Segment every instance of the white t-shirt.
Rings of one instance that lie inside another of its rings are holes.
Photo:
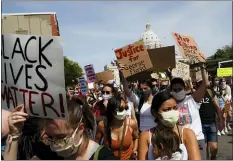
[[[128,101],[128,107],[127,114],[128,118],[132,119],[131,118],[132,114],[132,110],[133,106],[132,108],[132,102]]]
[[[139,105],[139,101],[140,101],[138,96],[134,93],[132,92],[131,96],[127,98],[129,101],[133,103],[135,107],[135,110],[137,113]]]
[[[199,112],[200,106],[200,104],[195,101],[192,96],[193,95],[189,95],[188,97],[187,95],[183,102],[177,104],[177,106],[180,112],[179,123],[180,125],[190,129],[193,130],[197,138],[197,140],[202,140],[204,139],[204,135],[202,131],[202,126]]]
[[[148,130],[157,126],[157,123],[155,123],[155,117],[152,115],[151,110],[151,104],[145,103],[144,103],[140,111],[140,130],[143,131]]]

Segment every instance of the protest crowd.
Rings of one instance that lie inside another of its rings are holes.
[[[228,82],[224,77],[218,77],[213,75],[209,75],[206,69],[206,63],[203,61],[196,62],[195,67],[201,74],[201,79],[197,80],[192,80],[190,76],[185,80],[181,77],[174,76],[171,67],[167,66],[166,71],[156,77],[131,81],[127,80],[128,77],[143,72],[152,67],[154,63],[148,59],[143,61],[140,57],[144,54],[148,56],[142,42],[138,42],[128,47],[115,50],[117,59],[115,62],[118,68],[120,77],[120,87],[114,81],[106,77],[95,81],[92,89],[87,88],[83,90],[79,87],[86,83],[86,78],[81,78],[78,82],[74,82],[72,87],[66,88],[64,99],[60,93],[58,98],[55,91],[53,101],[54,105],[61,105],[56,109],[61,109],[61,114],[50,104],[46,104],[47,98],[52,98],[42,90],[44,92],[38,97],[42,98],[42,104],[45,117],[37,117],[35,112],[32,107],[33,102],[30,94],[24,97],[24,101],[15,103],[12,94],[8,90],[8,94],[3,100],[8,99],[7,103],[1,105],[7,107],[2,107],[2,159],[7,160],[208,160],[206,159],[216,160],[218,149],[218,138],[228,133],[231,129],[230,121],[232,116],[232,97],[231,92],[232,82]],[[49,64],[50,59],[41,53],[40,65],[38,65],[41,69],[36,70],[38,75],[45,84],[45,79],[51,75],[51,72],[44,75],[37,72],[43,70],[41,59],[50,67],[55,69],[54,63]],[[56,118],[50,117],[46,109],[56,112]],[[48,84],[52,81],[47,81],[48,86],[47,90],[52,90],[59,83],[55,82],[52,87]],[[37,90],[42,89],[41,84],[37,84]],[[54,74],[59,76],[65,73],[56,73],[54,69]],[[25,51],[25,58],[31,61],[27,56]],[[15,55],[21,55],[19,50]],[[4,58],[7,63],[7,53]],[[6,38],[4,43],[6,44],[8,39]],[[21,41],[22,44],[28,41]],[[136,68],[141,65],[143,68]],[[127,53],[130,58],[127,59]],[[25,74],[27,78],[30,75]],[[10,105],[15,107],[10,108]]]

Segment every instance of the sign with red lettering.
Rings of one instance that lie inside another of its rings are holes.
[[[66,95],[64,75],[64,63],[63,52],[59,37],[45,36],[19,35],[11,34],[2,35],[2,49],[1,58],[2,62],[1,67],[1,102],[2,108],[9,111],[13,111],[14,107],[21,104],[25,104],[25,110],[30,116],[46,118],[61,119],[68,119],[68,114],[66,100]]]
[[[137,41],[137,42],[115,50],[115,53],[117,58],[120,63],[124,64],[125,68],[124,66],[123,74],[126,78],[133,75],[144,71],[153,67],[152,63],[149,56],[147,49],[144,48],[144,44],[143,41]]]
[[[172,33],[174,38],[176,41],[179,48],[179,50],[184,58],[185,58],[196,61],[200,62],[204,62],[206,61],[206,57],[204,55],[200,50],[198,47],[197,43],[195,41],[192,37],[188,36],[181,35],[177,33]]]
[[[90,83],[95,82],[96,78],[95,72],[92,64],[88,65],[87,65],[84,67],[85,73],[87,77],[87,82]]]

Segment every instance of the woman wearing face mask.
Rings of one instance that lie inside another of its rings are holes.
[[[220,90],[222,94],[222,96],[224,100],[225,106],[230,106],[230,108],[226,109],[228,110],[224,109],[224,113],[223,116],[225,120],[225,125],[224,132],[227,133],[231,130],[231,128],[229,124],[230,121],[232,116],[232,105],[231,107],[232,102],[231,87],[226,84],[226,80],[223,78],[221,78],[219,84],[220,82]]]
[[[150,88],[151,86],[149,81],[143,81],[142,83],[141,81],[140,88],[141,88],[143,97],[140,102],[142,104],[141,107],[140,109],[139,107],[140,113],[140,121],[139,125],[140,127],[140,131],[143,131],[148,130],[156,126],[153,115],[151,113],[151,105],[153,97],[151,88]]]
[[[107,110],[107,120],[100,121],[98,125],[96,137],[96,142],[100,142],[102,137],[104,137],[104,144],[105,146],[110,148],[117,157],[121,160],[123,160],[136,159],[137,153],[138,143],[137,122],[133,119],[127,118],[127,111],[128,107],[126,101],[120,97],[114,97],[109,100]]]
[[[117,159],[110,150],[106,148],[101,146],[97,143],[91,140],[90,141],[89,130],[94,128],[94,118],[92,113],[89,107],[86,102],[82,99],[77,97],[67,101],[67,105],[69,114],[69,120],[59,120],[45,119],[42,124],[43,132],[42,141],[43,139],[44,144],[48,145],[53,152],[57,153],[57,155],[67,160],[111,160]],[[15,160],[17,153],[18,139],[21,133],[24,121],[26,120],[28,115],[24,112],[20,112],[23,108],[18,106],[9,118],[9,125],[11,130],[11,135],[8,140],[7,144],[8,152],[4,155],[8,157],[6,159]]]
[[[183,158],[185,160],[199,160],[201,159],[197,141],[194,132],[191,130],[178,125],[177,125],[179,117],[179,111],[178,111],[176,106],[176,102],[172,95],[168,92],[167,91],[163,91],[154,96],[151,108],[151,112],[156,119],[157,125],[157,126],[141,133],[139,139],[139,155],[138,159],[143,160],[153,160],[155,159],[153,153],[154,148],[151,140],[153,135],[154,140],[155,138],[156,140],[156,131],[159,131],[163,129],[170,129],[176,133],[179,137],[180,144],[179,146],[182,152]]]
[[[95,113],[97,123],[102,120],[106,118],[106,110],[108,102],[108,100],[112,98],[115,95],[117,95],[117,90],[116,92],[112,84],[105,84],[103,88],[101,92],[102,92],[102,99],[104,99],[100,101],[95,104],[92,111],[93,111],[94,115]]]
[[[198,88],[191,95],[187,96],[186,95],[185,88],[185,84],[182,78],[173,78],[171,82],[171,93],[175,99],[177,104],[177,107],[180,113],[179,124],[180,125],[190,129],[194,131],[197,140],[200,148],[202,159],[204,160],[206,159],[206,155],[205,140],[204,135],[202,131],[202,126],[199,112],[200,106],[200,104],[199,104],[202,100],[209,85],[208,77],[206,73],[204,64],[201,64],[202,82]]]

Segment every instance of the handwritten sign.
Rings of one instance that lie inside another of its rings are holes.
[[[197,44],[193,38],[189,36],[179,35],[181,34],[176,33],[172,33],[174,38],[176,41],[180,51],[183,57],[188,59],[200,62],[204,62],[206,61],[206,57],[204,55],[199,49]]]
[[[7,34],[2,36],[2,49],[1,58],[2,62],[1,67],[1,95],[2,97],[1,102],[2,108],[12,112],[17,105],[24,104],[25,106],[25,111],[31,116],[46,118],[53,118],[68,119],[68,114],[66,102],[66,95],[64,75],[64,61],[62,48],[58,37],[46,36],[40,36]]]
[[[220,77],[225,77],[232,76],[232,68],[218,68],[217,71],[217,76]]]
[[[85,79],[86,78],[82,77],[80,78],[79,79],[79,83],[82,95],[84,95],[88,94],[87,84]]]
[[[125,65],[125,67],[123,71],[123,74],[126,78],[137,73],[138,73],[142,72],[153,67],[148,52],[144,47],[144,45],[143,41],[137,41],[137,42],[115,50],[115,53],[117,58],[119,62]]]
[[[96,78],[96,77],[93,65],[91,64],[89,65],[87,65],[84,67],[85,73],[87,77],[87,82],[90,83],[95,82]]]
[[[114,78],[113,72],[110,70],[107,71],[96,73],[96,79],[99,81],[107,81],[115,79]]]
[[[172,76],[177,77],[179,77],[183,79],[184,80],[188,80],[190,77],[190,72],[189,65],[185,64],[181,62],[178,62],[177,60],[176,64],[176,68],[172,70]]]

